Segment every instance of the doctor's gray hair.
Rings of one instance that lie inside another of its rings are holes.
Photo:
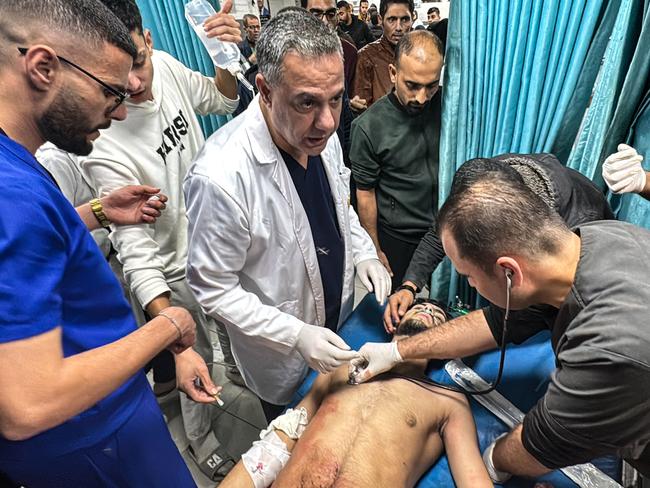
[[[281,11],[266,24],[260,35],[257,45],[257,57],[259,73],[263,75],[268,84],[276,86],[282,81],[284,57],[290,52],[307,59],[311,60],[330,55],[338,55],[343,61],[343,55],[341,43],[336,33],[327,25],[319,20],[305,9],[292,7]]]

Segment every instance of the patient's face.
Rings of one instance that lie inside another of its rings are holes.
[[[405,314],[397,327],[396,335],[411,336],[440,325],[446,321],[446,317],[444,311],[434,303],[424,302],[412,306]]]

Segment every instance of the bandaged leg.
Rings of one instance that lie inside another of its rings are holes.
[[[285,444],[274,431],[278,430],[284,432],[290,439],[298,440],[307,426],[307,411],[303,408],[295,409],[289,409],[283,414],[272,421],[268,428],[260,432],[260,440],[253,443],[252,447],[242,455],[242,461],[246,470],[251,477],[255,488],[266,488],[274,482],[277,476],[289,460],[290,454]]]

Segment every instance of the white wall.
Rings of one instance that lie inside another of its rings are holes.
[[[242,19],[243,15],[248,13],[258,15],[259,13],[256,3],[256,0],[233,0],[233,8],[232,13],[238,20]],[[273,16],[281,9],[288,6],[300,6],[300,0],[265,0],[265,4],[270,5],[271,15]]]

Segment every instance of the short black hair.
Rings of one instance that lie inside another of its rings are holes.
[[[490,160],[473,160],[464,173],[456,176],[449,196],[440,210],[437,220],[439,236],[446,230],[451,234],[460,254],[490,275],[494,272],[495,263],[499,256],[510,254],[536,258],[556,253],[561,241],[565,239],[570,231],[558,213],[525,185],[521,177],[499,167],[497,171],[480,172],[480,167],[488,165]]]
[[[414,0],[381,0],[380,3],[379,12],[382,17],[383,18],[390,5],[395,4],[404,4],[408,6],[409,12],[413,13],[415,8],[414,7]]]
[[[359,3],[360,6],[363,3],[369,4],[369,0],[360,0]]]
[[[244,27],[248,27],[248,22],[250,19],[254,19],[259,20],[258,16],[251,14],[248,13],[243,16],[242,20]],[[301,0],[302,3],[305,3],[305,6],[302,7],[305,8],[308,0]]]
[[[351,6],[352,5],[345,0],[339,0],[336,5],[336,6],[338,9],[343,8],[350,8]]]
[[[435,35],[428,31],[417,30],[409,32],[403,35],[397,44],[395,51],[395,66],[399,67],[400,60],[403,55],[407,55],[411,53],[415,47],[434,47],[440,55],[444,57],[444,49],[442,43]]]
[[[440,11],[438,7],[432,7],[427,10],[427,15],[429,15],[433,13],[438,13],[436,14],[440,15]]]
[[[135,32],[138,34],[142,35],[144,31],[140,10],[134,0],[99,0],[105,5],[120,19],[130,32]]]
[[[11,31],[12,23],[17,23],[21,26],[30,23],[35,26],[42,24],[44,28],[67,33],[75,37],[80,44],[87,45],[89,49],[99,46],[103,43],[108,43],[122,50],[135,59],[137,51],[129,32],[122,22],[104,5],[96,0],[0,0],[0,32],[4,31],[4,38],[15,36]]]
[[[463,163],[455,173],[452,182],[452,188],[456,191],[463,191],[482,179],[486,178],[486,175],[501,180],[505,180],[523,183],[523,179],[519,173],[510,165],[497,159],[489,158],[474,158]]]

